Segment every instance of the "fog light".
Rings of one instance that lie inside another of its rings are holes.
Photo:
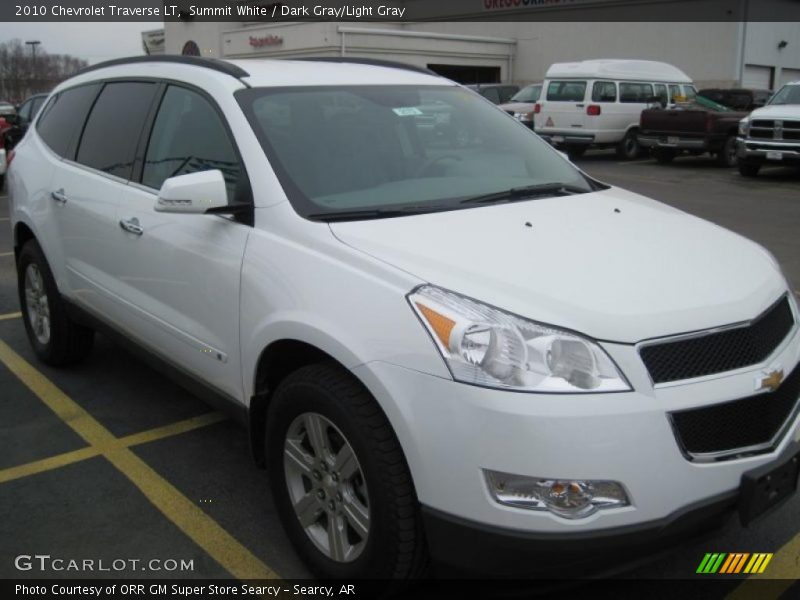
[[[629,500],[625,491],[620,483],[600,480],[572,480],[537,478],[485,470],[484,472],[491,495],[500,504],[532,510],[546,510],[561,517],[569,519],[578,519],[587,517],[600,509],[621,507],[629,505]]]

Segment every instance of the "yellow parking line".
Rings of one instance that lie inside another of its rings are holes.
[[[99,450],[92,446],[88,446],[80,449],[22,465],[5,469],[0,471],[0,484],[39,473],[55,469],[77,462],[98,456],[100,454]]]
[[[776,552],[771,559],[760,565],[759,573],[751,575],[738,586],[732,593],[727,596],[727,600],[753,600],[763,598],[777,598],[782,596],[790,586],[796,582],[797,576],[797,566],[800,555],[800,534],[798,534]],[[768,562],[769,568],[763,571]]]
[[[129,448],[120,446],[117,439],[87,412],[20,356],[0,339],[0,361],[56,414],[92,447],[98,447],[104,457],[132,482],[157,508],[185,534],[225,569],[238,579],[269,579],[278,578],[277,574],[177,489],[136,455]]]
[[[0,321],[14,319],[18,318],[22,316],[22,312],[14,312],[16,313],[12,313],[4,314],[0,315]]]
[[[128,447],[147,443],[176,435],[207,426],[226,420],[228,419],[224,414],[216,412],[209,412],[198,416],[187,419],[161,427],[123,437],[119,441],[121,445]]]
[[[0,221],[8,221],[11,219],[8,217],[0,217]]]
[[[104,446],[90,446],[6,469],[0,470],[0,484],[17,479],[58,468],[98,456],[109,450],[120,447],[131,447],[177,435],[226,420],[227,416],[217,412],[210,412],[161,427],[130,435],[116,440],[112,445]]]
[[[0,252],[0,257],[6,257],[13,256],[14,253],[12,252],[2,252],[1,254]]]

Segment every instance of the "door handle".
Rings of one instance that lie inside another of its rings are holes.
[[[51,192],[51,198],[60,204],[66,204],[68,200],[63,188]]]
[[[129,219],[123,219],[119,221],[119,226],[125,231],[134,234],[138,236],[143,234],[143,229],[140,224],[138,219],[134,217]]]
[[[580,104],[576,104],[576,107],[580,108],[584,108],[585,106],[585,104],[583,103],[578,103]]]

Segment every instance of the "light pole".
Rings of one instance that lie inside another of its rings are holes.
[[[36,74],[36,47],[42,42],[38,40],[33,40],[31,41],[26,41],[25,44],[31,46],[32,56],[32,70],[31,68],[32,76],[32,85],[35,87],[35,83],[33,83],[33,80],[35,80]]]

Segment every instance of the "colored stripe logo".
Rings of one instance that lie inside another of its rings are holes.
[[[703,559],[697,568],[696,573],[701,574],[750,574],[763,573],[774,555],[771,553],[706,553]]]

